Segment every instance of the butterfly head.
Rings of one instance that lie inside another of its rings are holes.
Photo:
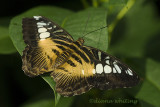
[[[79,38],[76,42],[78,42],[78,43],[81,47],[84,43],[84,39],[83,38]]]

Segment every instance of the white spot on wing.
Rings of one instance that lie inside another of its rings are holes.
[[[95,69],[93,69],[92,72],[94,75],[96,73]]]
[[[84,75],[84,70],[82,70],[82,74]]]
[[[61,29],[59,30],[57,30],[52,33],[63,32],[63,30]]]
[[[110,57],[108,56],[104,59],[110,59]]]
[[[128,74],[132,76],[133,74],[131,70],[130,69],[126,70],[128,71]]]
[[[56,28],[56,25],[52,26],[55,28]]]
[[[34,19],[38,20],[43,17],[40,16],[34,16],[33,15]]]
[[[115,68],[113,66],[113,73],[117,73]]]
[[[51,27],[47,28],[47,29],[51,30],[53,28]]]
[[[107,73],[111,73],[112,71],[111,67],[107,65],[105,65],[104,68],[104,72]]]
[[[44,39],[50,36],[50,33],[48,32],[43,32],[45,33],[41,33],[40,36],[41,39]]]
[[[121,73],[121,70],[117,64],[114,64],[115,67],[118,73]]]
[[[103,68],[102,64],[97,64],[96,67],[96,72],[100,74],[103,72]]]
[[[125,70],[126,74],[128,74],[128,72],[129,71]]]
[[[42,22],[38,22],[37,25],[39,26],[43,26],[47,24],[43,22]]]
[[[44,27],[42,25],[38,25],[38,28]]]
[[[114,64],[118,63],[117,62],[116,59],[113,63]]]
[[[108,82],[104,83],[108,85],[110,83]]]
[[[38,31],[40,33],[46,32],[48,30],[45,28],[39,28]]]
[[[47,25],[50,25],[51,23],[52,22],[48,22]]]
[[[109,60],[106,60],[106,64],[110,65],[109,62]]]
[[[101,62],[101,53],[102,52],[98,51],[98,57]]]

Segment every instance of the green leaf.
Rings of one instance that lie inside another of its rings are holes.
[[[55,19],[53,20],[60,25],[61,25],[64,19],[69,15],[73,13],[74,12],[72,12],[68,10],[63,9],[55,7],[45,6],[39,6],[41,7],[37,7],[30,10],[18,16],[14,17],[11,21],[9,30],[10,36],[16,48],[21,55],[22,55],[22,51],[23,51],[26,45],[25,44],[22,37],[22,18],[27,17],[32,17],[36,15],[39,15],[47,17],[51,19]],[[54,88],[53,88],[55,85],[55,83],[52,78],[48,75],[49,76],[42,76],[45,81],[50,85],[53,90],[55,94],[55,105],[57,104],[60,98],[60,95],[56,93]]]
[[[136,98],[138,98],[140,103],[142,107],[147,107],[145,106],[152,107],[159,107],[160,105],[159,101],[160,97],[160,85],[158,76],[160,75],[159,73],[160,69],[159,67],[159,63],[152,60],[142,61],[136,59],[138,58],[142,58],[150,56],[151,57],[159,61],[160,61],[160,50],[158,50],[158,49],[160,45],[159,41],[160,37],[159,35],[160,33],[160,20],[157,16],[157,14],[153,4],[149,3],[151,2],[146,3],[145,0],[138,0],[123,18],[118,24],[115,29],[111,40],[111,44],[109,48],[109,52],[123,56],[133,57],[134,59],[132,60],[137,60],[137,65],[133,67],[131,66],[138,74],[142,74],[145,75],[143,81],[141,81],[142,83],[135,87],[131,89],[126,89],[131,91],[128,92],[130,93],[134,93],[131,95],[135,95]]]
[[[9,36],[8,23],[6,22],[10,20],[10,18],[1,18],[0,21],[0,54],[10,54],[16,52],[16,51],[15,47],[14,47],[12,42]]]
[[[56,107],[52,105],[54,105],[54,102],[52,98],[44,98],[46,99],[41,99],[37,101],[31,102],[28,103],[21,106],[22,107]]]
[[[106,23],[107,17],[107,10],[104,8],[88,8],[88,9],[78,12],[74,14],[73,14],[66,19],[66,23],[65,23],[64,27],[74,38],[76,41],[79,37],[83,37],[85,34],[85,39],[84,37],[85,42],[86,40],[85,45],[90,46],[101,49],[101,50],[106,51],[108,48],[108,33],[107,28],[104,28],[100,30],[96,31],[95,30],[96,30],[107,25],[107,21]],[[92,32],[90,31],[94,31],[96,32],[91,33],[88,32]]]
[[[135,3],[136,0],[100,0],[102,3],[102,7],[103,7],[107,8],[108,12],[108,18],[107,22],[109,26],[108,25],[109,40],[109,44],[110,42],[113,31],[115,28],[117,24],[126,14]]]
[[[30,99],[32,100],[22,105],[21,107],[65,107],[63,106],[68,107],[70,107],[71,106],[73,101],[73,97],[66,97],[68,98],[62,97],[57,106],[53,106],[55,102],[54,102],[52,98],[44,98],[37,100],[36,100],[33,102],[34,99]]]
[[[54,79],[50,77],[50,75],[45,74],[43,75],[42,76],[42,77],[50,86],[54,91],[55,99],[55,107],[57,105],[60,99],[60,94],[56,93],[55,89],[56,83],[52,80]]]
[[[112,39],[111,41],[110,50],[111,52],[120,54],[128,56],[137,57],[141,57],[145,55],[146,53],[146,49],[148,49],[150,45],[154,44],[154,41],[151,41],[152,38],[160,33],[159,31],[160,25],[160,20],[158,17],[157,19],[157,14],[154,7],[155,6],[150,3],[145,3],[144,4],[145,0],[137,0],[135,4],[126,15],[118,24],[113,33]],[[155,54],[157,50],[156,48],[153,53],[151,54]],[[157,47],[153,47],[155,48]],[[149,43],[151,44],[148,44]],[[158,52],[159,54],[159,51]]]
[[[75,97],[62,97],[57,106],[58,107],[65,107],[63,106],[67,107],[71,107],[72,104],[74,100],[73,98]]]
[[[148,59],[146,65],[146,71],[145,78],[143,82],[142,86],[136,96],[143,103],[145,102],[155,107],[159,107],[160,105],[159,98],[160,100],[160,77],[159,79],[160,71],[159,73],[160,69],[160,65],[159,67],[160,63],[158,62],[156,62],[150,59]]]
[[[128,5],[131,5],[129,4],[131,3],[127,4],[127,2],[131,2],[136,1],[134,0],[101,0],[102,6],[103,7],[107,8],[108,10],[108,24],[111,24],[114,20],[118,20],[116,19],[115,19],[120,11],[124,8],[128,10],[129,10]]]
[[[48,89],[44,91],[39,93],[38,95],[32,96],[32,98],[22,104],[20,107],[60,107],[64,107],[65,104],[65,107],[69,107],[71,106],[73,101],[75,100],[73,98],[75,97],[61,97],[61,99],[57,105],[55,106],[55,101],[53,101],[52,96],[53,98],[53,93],[52,95],[51,90],[48,90]]]

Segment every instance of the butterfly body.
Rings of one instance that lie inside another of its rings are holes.
[[[70,34],[63,29],[58,25],[48,19],[41,16],[35,16],[32,18],[24,18],[22,24],[23,22],[23,36],[24,40],[27,45],[23,53],[22,59],[23,63],[22,68],[24,70],[25,74],[32,77],[40,75],[47,72],[51,72],[51,76],[56,83],[56,91],[64,96],[69,96],[78,95],[83,93],[89,90],[94,87],[104,90],[109,89],[128,87],[134,86],[139,82],[139,78],[136,73],[132,71],[129,67],[121,62],[116,58],[102,51],[95,48],[83,45],[84,43],[83,38],[80,38],[76,41],[74,41]]]

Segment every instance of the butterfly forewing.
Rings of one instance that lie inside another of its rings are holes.
[[[139,83],[139,78],[137,74],[126,65],[120,61],[116,58],[100,50],[93,48],[90,47],[91,50],[94,55],[95,61],[94,60],[95,69],[96,73],[95,71],[94,82],[94,86],[103,90],[107,89],[122,88],[130,87],[134,86]]]
[[[23,53],[22,59],[23,63],[22,67],[25,73],[29,76],[34,76],[42,74],[46,72],[51,72],[51,76],[56,83],[56,88],[57,92],[64,96],[69,96],[78,95],[83,93],[89,90],[94,87],[98,88],[102,90],[118,88],[122,88],[135,86],[139,82],[139,78],[136,73],[132,71],[129,67],[121,62],[116,58],[98,49],[82,45],[85,41],[81,38],[76,41],[73,41],[72,37],[63,29],[58,25],[51,21],[41,16],[35,16],[32,18],[23,18],[23,36],[24,40],[27,45]]]
[[[73,41],[72,37],[63,29],[58,25],[47,19],[41,16],[35,16],[32,18],[24,18],[22,22],[23,33],[23,37],[24,41],[27,45],[23,53],[22,59],[23,63],[22,68],[26,74],[30,76],[34,76],[48,72],[53,71],[55,62],[55,59],[64,51],[62,46],[61,46],[52,40],[59,40],[63,42],[67,42],[68,44]]]

